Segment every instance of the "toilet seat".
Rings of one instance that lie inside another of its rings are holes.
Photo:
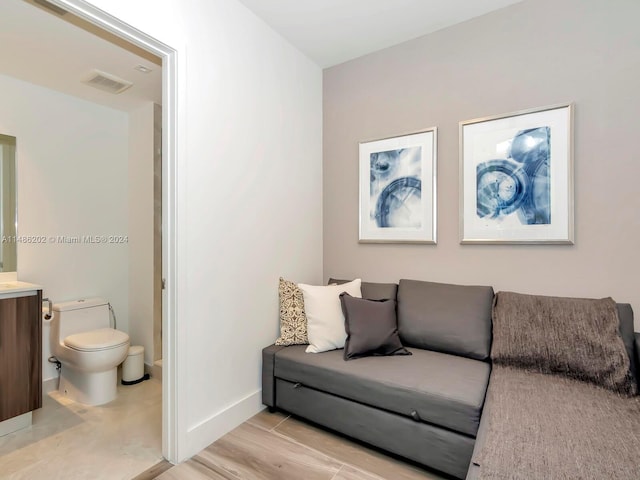
[[[64,339],[64,345],[67,347],[77,351],[90,352],[107,350],[119,347],[129,342],[129,337],[126,333],[110,328],[106,328],[74,334],[69,336]]]

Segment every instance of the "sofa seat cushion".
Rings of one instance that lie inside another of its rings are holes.
[[[344,361],[342,349],[316,354],[306,354],[303,346],[288,346],[276,353],[274,372],[276,377],[355,401],[367,405],[410,417],[417,421],[432,424],[474,437],[477,431],[491,367],[485,362],[432,351],[408,348],[412,356],[376,357],[367,357],[348,362]]]

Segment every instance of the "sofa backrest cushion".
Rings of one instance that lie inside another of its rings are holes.
[[[399,281],[398,294],[398,329],[403,345],[458,355],[479,360],[487,360],[490,354],[492,329],[491,316],[494,292],[491,286],[465,286],[403,279]]]
[[[384,300],[388,299],[397,300],[397,295],[398,285],[394,283],[386,283],[364,282],[361,283],[361,288],[362,298],[370,300]],[[351,280],[336,279],[330,278],[327,284],[341,284],[349,282]]]
[[[630,370],[634,378],[638,379],[637,370],[638,367],[635,360],[635,352],[634,317],[632,308],[630,304],[623,304],[617,303],[617,310],[620,324],[619,329],[620,333],[630,360]]]

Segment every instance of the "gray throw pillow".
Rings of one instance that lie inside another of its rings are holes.
[[[345,292],[339,295],[345,320],[345,328],[347,335],[344,351],[344,359],[348,360],[366,356],[403,355],[412,355],[403,347],[398,334],[395,301],[390,299],[382,300],[371,300],[353,297]]]

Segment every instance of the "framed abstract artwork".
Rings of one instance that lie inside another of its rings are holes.
[[[436,243],[436,183],[437,129],[433,127],[419,132],[377,140],[359,143],[359,177],[360,187],[359,238],[360,242],[380,242],[395,243],[399,242]]]
[[[572,128],[573,104],[564,104],[460,122],[460,241],[464,244],[502,243],[507,244],[573,244],[573,169]]]

